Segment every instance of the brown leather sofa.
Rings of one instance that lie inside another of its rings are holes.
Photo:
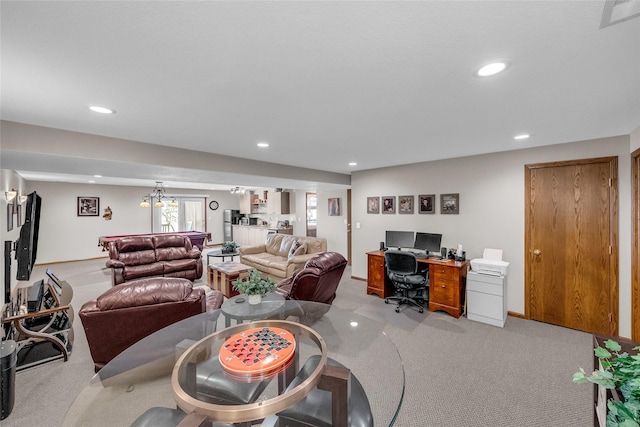
[[[222,306],[223,298],[222,292],[197,288],[193,289],[193,285],[188,279],[161,277],[153,277],[135,280],[113,287],[94,300],[88,301],[81,307],[79,314],[87,339],[91,356],[94,362],[96,372],[121,352],[143,338],[159,330],[180,320],[208,311],[212,311]]]
[[[191,240],[187,237],[176,235],[158,235],[154,236],[130,236],[109,243],[109,259],[105,265],[112,269],[112,282],[114,286],[128,281],[145,277],[158,276],[184,278],[192,281],[201,278],[203,271],[203,264],[201,258],[201,251],[192,245]]]
[[[305,263],[304,268],[296,273],[293,277],[283,280],[277,284],[276,292],[288,299],[320,302],[326,304],[331,304],[336,296],[336,291],[347,264],[346,259],[340,254],[336,252],[326,252],[316,255]]]

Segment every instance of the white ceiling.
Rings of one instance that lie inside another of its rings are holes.
[[[143,1],[5,1],[0,2],[1,34],[1,119],[30,124],[346,174],[359,170],[627,134],[640,126],[640,21],[637,17],[600,29],[605,1],[284,1]],[[472,74],[482,65],[494,59],[508,59],[512,65],[501,75],[481,79]],[[44,170],[48,162],[32,161],[33,168],[19,168],[26,179],[45,179],[43,173],[58,172],[73,177],[74,170]],[[118,113],[107,116],[89,112],[87,106],[93,104],[114,108]],[[519,132],[533,134],[525,143],[512,140]],[[270,149],[257,149],[257,141],[269,141]],[[3,155],[2,169],[16,169]],[[230,177],[215,177],[228,187]]]

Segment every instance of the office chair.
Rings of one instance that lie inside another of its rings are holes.
[[[400,306],[404,304],[408,304],[417,308],[420,313],[424,313],[424,305],[428,300],[428,295],[427,291],[428,283],[428,265],[421,269],[415,255],[408,251],[401,251],[387,250],[384,255],[387,274],[396,289],[396,295],[385,298],[385,303],[392,301],[397,301],[395,312],[400,312]]]

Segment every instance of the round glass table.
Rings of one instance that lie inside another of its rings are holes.
[[[230,320],[236,320],[236,323],[242,323],[248,320],[256,320],[274,318],[283,318],[280,316],[284,315],[285,301],[284,297],[274,292],[270,292],[262,296],[262,303],[253,305],[248,302],[248,295],[242,294],[230,298],[222,304],[221,309],[222,313],[225,318],[225,327],[231,326]]]
[[[401,405],[404,392],[404,369],[399,353],[379,322],[333,306],[311,302],[287,300],[271,319],[253,321],[230,326],[225,326],[225,316],[221,309],[208,313],[203,313],[173,324],[141,340],[116,357],[97,373],[71,406],[62,426],[108,425],[129,426],[153,408],[164,408],[186,414],[185,422],[193,422],[193,417],[216,422],[267,426],[276,425],[279,416],[301,404],[308,395],[318,389],[327,390],[327,383],[340,384],[340,378],[351,378],[351,397],[347,400],[351,406],[356,389],[365,395],[374,425],[393,426]],[[234,355],[246,365],[261,361],[254,350],[246,357],[235,352],[235,346],[246,345],[241,341],[256,334],[262,350],[282,356],[281,363],[261,368],[242,366],[239,371]],[[282,350],[270,341],[273,336],[293,347],[288,351]],[[330,388],[335,398],[340,392]]]

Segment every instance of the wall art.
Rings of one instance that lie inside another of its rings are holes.
[[[331,216],[340,216],[340,199],[338,198],[329,198],[328,201],[328,215]]]
[[[380,212],[380,197],[367,197],[367,213],[370,214],[379,214]]]
[[[386,196],[382,198],[382,214],[395,214],[396,210],[395,204],[396,198],[396,196]]]
[[[435,202],[436,204],[435,194],[431,194],[427,195],[418,195],[419,201],[419,208],[418,210],[419,214],[435,214]]]
[[[77,216],[99,216],[99,197],[77,197]]]
[[[415,197],[412,195],[408,195],[404,196],[398,196],[398,214],[414,214],[414,203]]]
[[[440,206],[441,214],[459,214],[459,196],[458,192],[453,194],[440,194]]]

